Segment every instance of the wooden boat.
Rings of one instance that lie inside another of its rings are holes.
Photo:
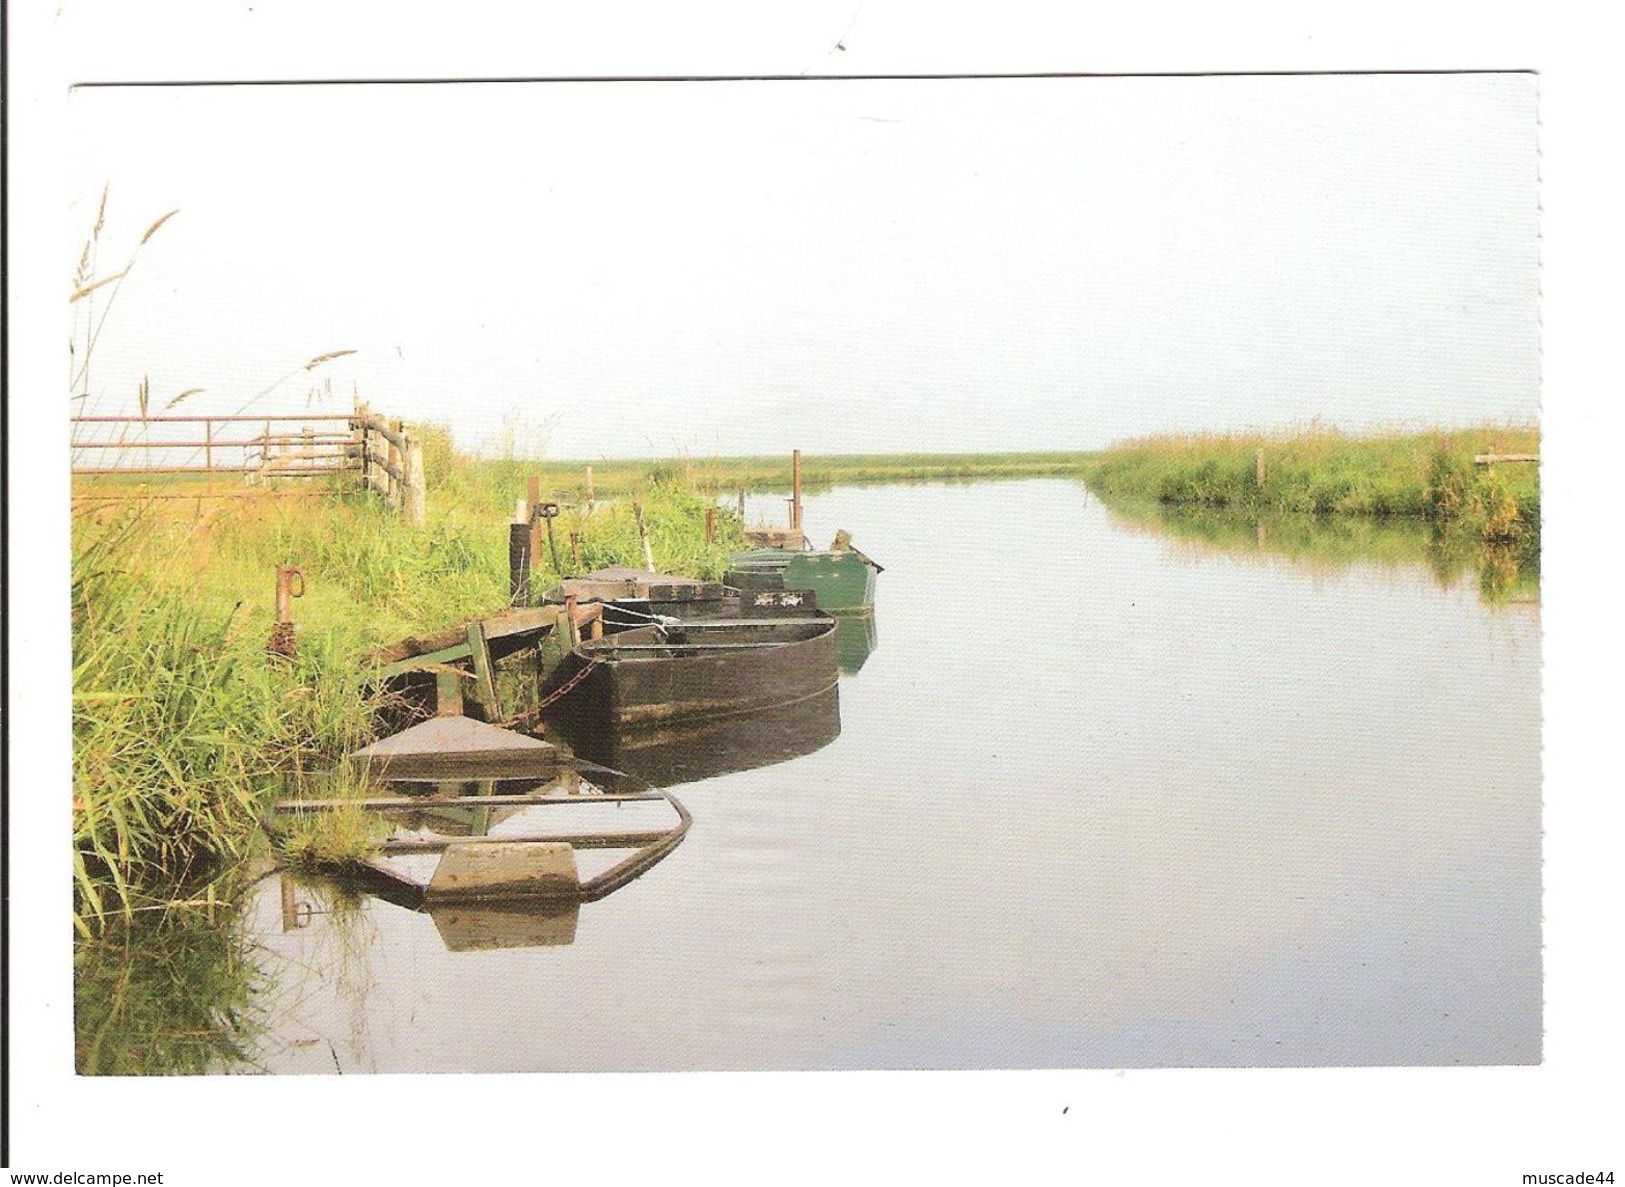
[[[738,617],[655,623],[580,642],[550,673],[542,688],[543,720],[569,738],[597,731],[619,731],[703,720],[798,701],[831,688],[838,680],[834,619],[826,614],[798,617]]]
[[[741,591],[742,596],[755,591],[788,590],[810,590],[820,610],[837,615],[869,614],[873,612],[876,578],[882,568],[862,553],[848,546],[819,551],[778,548],[758,548],[732,557],[724,583]]]

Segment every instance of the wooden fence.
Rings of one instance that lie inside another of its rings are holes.
[[[357,438],[357,451],[362,485],[381,494],[389,505],[398,510],[416,527],[424,527],[426,522],[425,479],[421,444],[400,420],[389,421],[362,405],[357,408],[353,423]]]
[[[112,498],[124,494],[146,497],[217,497],[255,493],[340,494],[344,484],[316,486],[304,491],[264,490],[284,480],[309,480],[356,474],[361,487],[375,491],[417,526],[423,526],[425,515],[422,446],[400,420],[388,420],[362,404],[349,414],[238,415],[224,416],[83,416],[71,418],[72,473],[75,479],[93,479],[93,488],[76,486],[76,493]],[[231,475],[243,486],[263,488],[257,492],[184,489],[161,491],[105,480],[159,475],[188,476]]]

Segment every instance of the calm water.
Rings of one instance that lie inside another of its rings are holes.
[[[1322,564],[1183,541],[1116,518],[1076,483],[1043,481],[836,490],[807,500],[808,533],[821,542],[842,526],[881,564],[875,649],[805,726],[786,725],[788,761],[718,775],[701,763],[677,792],[696,819],[681,848],[640,880],[565,919],[539,921],[530,947],[461,951],[436,919],[369,898],[338,909],[320,883],[291,886],[298,925],[286,930],[279,881],[268,879],[250,907],[269,1023],[253,1061],[276,1072],[457,1071],[1528,1063],[1540,1059],[1540,622],[1535,604],[1486,605],[1470,575],[1447,586],[1423,564],[1388,560]]]

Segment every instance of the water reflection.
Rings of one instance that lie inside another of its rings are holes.
[[[842,676],[851,676],[857,674],[878,646],[878,637],[874,613],[860,615],[842,616],[836,619],[836,640],[837,660]]]
[[[363,870],[344,876],[326,876],[283,871],[280,875],[284,933],[306,929],[321,916],[356,912],[369,899],[429,917],[447,951],[456,952],[546,946],[565,946],[574,943],[581,904],[579,900],[528,899],[431,902],[403,880]]]
[[[725,774],[762,768],[818,751],[840,735],[839,686],[833,685],[818,694],[784,705],[697,722],[637,730],[579,734],[572,738],[578,755],[644,780],[657,787],[675,787]]]
[[[1208,551],[1235,556],[1261,556],[1282,559],[1307,569],[1331,569],[1356,564],[1406,565],[1426,568],[1441,589],[1451,589],[1465,581],[1476,581],[1480,596],[1487,605],[1539,601],[1540,557],[1538,541],[1516,544],[1483,542],[1472,530],[1442,528],[1412,517],[1322,516],[1299,513],[1255,514],[1215,508],[1175,507],[1148,500],[1112,499],[1104,503],[1114,522],[1124,528],[1167,536]]]
[[[268,1011],[261,996],[271,982],[258,961],[240,894],[234,905],[192,906],[138,912],[129,918],[111,917],[97,937],[77,940],[74,961],[75,1070],[84,1075],[189,1075],[230,1070],[246,1062],[267,1026]],[[241,875],[234,880],[240,889],[249,879]]]

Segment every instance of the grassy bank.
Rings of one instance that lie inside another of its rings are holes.
[[[542,462],[488,461],[470,463],[454,481],[458,497],[474,497],[474,490],[522,489],[526,474],[539,474],[548,497],[567,502],[586,499],[586,467],[592,468],[593,493],[600,499],[625,497],[639,491],[653,479],[705,494],[729,494],[743,487],[753,491],[788,491],[792,484],[792,460],[788,453],[779,456],[645,460],[548,461]],[[833,486],[920,481],[956,481],[1035,476],[1074,476],[1082,473],[1096,455],[1080,451],[980,454],[802,455],[803,488],[813,491]]]
[[[1538,430],[1532,427],[1488,426],[1456,431],[1401,432],[1360,436],[1319,429],[1277,434],[1247,433],[1153,437],[1127,442],[1105,451],[1088,469],[1088,483],[1101,495],[1152,499],[1168,505],[1261,511],[1375,516],[1409,516],[1471,524],[1485,537],[1511,542],[1540,534],[1539,476],[1532,465],[1474,466],[1475,454],[1538,454]]]
[[[73,629],[75,916],[81,932],[174,902],[214,903],[256,841],[258,816],[272,791],[326,768],[370,738],[381,702],[366,655],[386,643],[490,612],[508,601],[507,520],[525,483],[502,464],[458,457],[442,446],[430,473],[428,526],[414,531],[372,497],[354,493],[325,499],[98,499],[90,486],[75,506],[71,605]],[[625,488],[643,507],[657,567],[714,577],[744,544],[743,526],[725,511],[716,516],[714,540],[705,539],[705,515],[715,503],[672,472],[648,472]],[[565,506],[555,525],[560,565],[544,560],[538,576],[544,586],[565,572],[643,562],[630,498]],[[272,661],[264,651],[275,618],[275,568],[284,563],[303,569],[307,594],[293,603],[298,649],[292,661]],[[571,533],[581,562],[572,561]]]

